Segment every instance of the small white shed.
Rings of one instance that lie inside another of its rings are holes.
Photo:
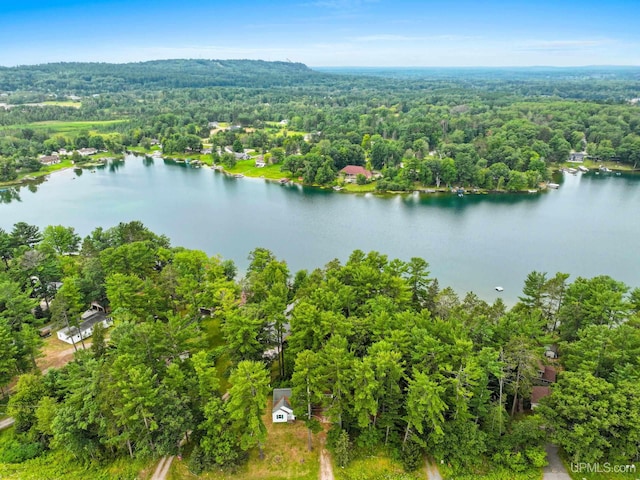
[[[282,388],[280,389],[274,389],[273,396],[272,421],[274,423],[283,423],[296,420],[289,399],[293,391],[289,388]]]

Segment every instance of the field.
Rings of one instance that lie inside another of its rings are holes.
[[[69,101],[47,101],[43,102],[43,105],[52,106],[68,107],[79,108],[81,107],[81,102],[77,101],[67,100]]]
[[[229,169],[225,167],[225,171],[231,174],[241,174],[250,177],[277,180],[283,178],[288,178],[288,174],[280,170],[281,165],[270,165],[260,168],[255,166],[255,159],[250,159],[248,160],[244,160],[238,161],[234,167]]]
[[[74,136],[84,131],[95,132],[104,131],[106,128],[116,124],[126,122],[126,120],[109,120],[107,121],[46,121],[0,127],[0,130],[10,130],[31,129],[35,131],[42,131],[51,134],[67,136],[72,135]]]
[[[375,480],[382,479],[405,480],[421,480],[426,478],[425,474],[421,471],[410,473],[406,473],[403,469],[400,463],[383,454],[354,459],[346,468],[338,468],[334,467],[334,475],[336,480]]]
[[[257,450],[251,451],[248,463],[235,472],[213,471],[197,476],[190,473],[184,461],[174,461],[169,474],[168,480],[190,480],[198,478],[208,480],[288,480],[292,479],[307,480],[317,480],[319,471],[320,438],[314,435],[313,444],[313,451],[309,452],[307,448],[307,430],[303,422],[297,420],[295,423],[273,424],[271,420],[271,402],[269,402],[263,420],[267,429],[267,439],[264,449],[264,459],[259,459]]]

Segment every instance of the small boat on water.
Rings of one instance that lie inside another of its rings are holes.
[[[589,172],[589,169],[586,167],[581,165],[577,168],[582,172],[585,172],[583,173]]]
[[[236,178],[244,178],[244,175],[242,174],[234,174],[233,177]]]
[[[495,289],[497,292],[501,292],[505,289],[501,286],[496,286]]]
[[[287,178],[283,178],[279,180],[279,183],[282,185],[287,184],[289,183],[289,179]]]
[[[340,186],[333,186],[333,188],[332,186],[333,190],[338,191],[340,191],[344,188]]]
[[[567,168],[566,167],[565,172],[572,174],[576,174],[577,172],[578,171],[574,168]]]
[[[557,189],[558,189],[560,185],[556,183],[549,183],[547,184],[548,188]]]
[[[602,165],[599,166],[599,171],[605,173],[610,173],[611,171],[612,170]]]
[[[528,192],[530,194],[534,194],[538,193],[538,190],[529,189]]]

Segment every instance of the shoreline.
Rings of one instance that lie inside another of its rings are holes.
[[[356,194],[372,194],[378,196],[388,196],[414,194],[425,195],[456,195],[460,196],[471,195],[503,195],[507,194],[524,195],[531,195],[544,193],[556,187],[547,186],[551,181],[541,184],[535,189],[525,189],[516,191],[500,190],[490,190],[473,187],[451,187],[423,186],[410,190],[384,191],[368,188],[354,190],[348,187],[353,184],[330,185],[308,184],[285,175],[279,178],[270,178],[263,175],[259,176],[252,174],[247,171],[241,172],[232,172],[227,170],[221,165],[203,163],[199,166],[208,168],[229,177],[259,179],[274,183],[279,183],[284,186],[289,185],[326,190],[332,190],[337,193]],[[8,182],[0,182],[0,190],[12,187],[19,187],[34,182],[43,181],[50,175],[71,169],[86,169],[104,166],[104,162],[90,162],[80,165],[68,165],[45,172],[39,171]],[[127,155],[129,155],[143,159],[150,158],[178,163],[184,163],[185,160],[179,157],[153,157],[147,153],[129,150],[119,154],[113,154],[112,160],[125,160]],[[623,169],[615,169],[620,166],[615,161],[602,164],[610,168],[612,174],[640,174],[640,169],[627,168]],[[552,167],[552,177],[562,174],[567,167],[565,163]],[[590,163],[590,171],[597,171],[597,167]],[[197,160],[202,161],[199,157]],[[287,182],[283,182],[286,178]]]
[[[94,168],[106,165],[106,163],[96,161],[94,162],[88,162],[80,165],[72,164],[63,166],[59,168],[55,168],[52,170],[32,172],[17,179],[6,182],[0,182],[0,189],[11,187],[17,187],[27,185],[32,182],[43,181],[48,177],[53,174],[71,169],[85,169]],[[111,158],[123,160],[125,158],[117,158],[124,154],[113,154],[116,156]]]

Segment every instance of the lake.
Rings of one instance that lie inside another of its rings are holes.
[[[634,287],[640,285],[640,255],[634,250],[640,236],[640,224],[635,216],[640,202],[640,177],[631,175],[594,174],[564,175],[559,189],[541,194],[467,195],[400,195],[379,197],[373,194],[355,195],[298,186],[285,186],[259,179],[236,179],[207,168],[195,169],[168,161],[132,157],[77,176],[73,169],[55,173],[40,184],[0,191],[0,227],[10,231],[14,222],[23,221],[43,227],[50,224],[73,226],[82,237],[98,226],[107,228],[123,221],[139,220],[156,233],[168,235],[173,244],[199,249],[234,260],[241,270],[246,269],[248,253],[257,246],[268,248],[287,261],[292,272],[324,266],[333,257],[345,261],[354,249],[375,250],[404,261],[416,255],[428,260],[433,277],[438,277],[441,287],[450,285],[461,295],[470,290],[489,302],[500,296],[509,304],[516,302],[527,274],[532,270],[571,273],[573,277],[607,274]],[[504,293],[495,292],[494,286],[504,286]]]

